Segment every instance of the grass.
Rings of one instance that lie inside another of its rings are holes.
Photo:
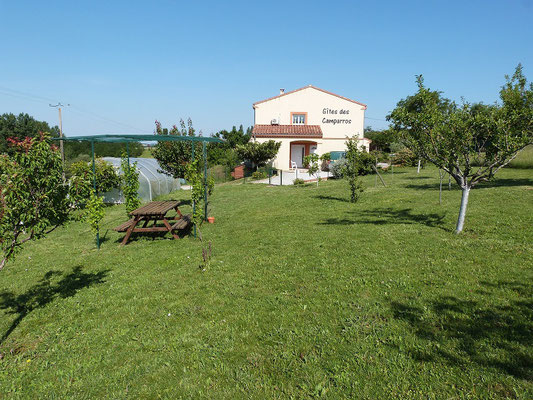
[[[148,147],[144,147],[143,150],[142,155],[141,153],[140,158],[154,158],[152,153],[152,149]]]
[[[443,191],[443,205],[438,204],[438,171],[427,168],[417,175],[415,169],[395,169],[394,178],[386,173],[387,188],[376,186],[374,175],[365,177],[366,190],[359,204],[349,204],[346,182],[331,181],[300,187],[271,187],[255,184],[228,183],[216,186],[211,207],[217,223],[203,227],[204,240],[212,244],[212,258],[204,272],[202,262],[202,243],[191,238],[176,240],[140,237],[124,247],[117,246],[122,235],[109,230],[127,218],[122,206],[107,208],[101,251],[95,250],[89,228],[76,221],[27,246],[0,275],[0,397],[107,398],[354,398],[533,398],[533,174],[531,170],[503,169],[496,181],[472,190],[465,231],[460,237],[453,234],[460,198],[460,190]],[[187,199],[189,192],[177,192],[166,197]]]
[[[529,145],[520,152],[517,156],[509,165],[512,168],[533,168],[533,145]]]

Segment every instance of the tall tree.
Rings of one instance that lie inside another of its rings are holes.
[[[56,126],[50,127],[48,123],[44,121],[39,121],[25,113],[20,113],[18,116],[11,113],[5,113],[0,116],[0,153],[4,153],[14,151],[13,147],[9,146],[7,139],[12,138],[19,140],[23,140],[27,137],[31,138],[38,137],[39,132],[48,132],[53,137],[59,137],[59,128]]]
[[[192,146],[195,146],[196,155],[200,156],[202,151],[201,144],[188,141],[161,141],[153,148],[152,153],[159,163],[163,172],[175,178],[185,178],[186,166],[192,160]],[[179,129],[175,124],[170,130],[162,127],[160,122],[156,120],[156,135],[196,136],[192,121],[189,117],[186,124],[183,119],[180,119],[180,125]]]
[[[391,145],[395,140],[396,138],[393,132],[388,129],[384,130],[376,130],[369,127],[364,128],[364,136],[372,140],[369,150],[375,150],[387,152],[391,152]]]
[[[462,199],[456,227],[456,234],[463,230],[470,190],[481,182],[491,179],[497,171],[514,159],[518,152],[533,141],[533,84],[528,85],[526,78],[523,74],[522,67],[518,65],[512,77],[506,76],[506,82],[500,92],[501,103],[488,106],[480,104],[474,105],[466,103],[459,105],[441,96],[441,92],[430,90],[424,86],[422,76],[417,77],[418,92],[402,100],[387,118],[411,150],[421,157],[447,172],[462,189]],[[480,166],[474,166],[474,159]]]
[[[237,153],[241,159],[250,161],[254,170],[258,167],[264,166],[276,156],[278,152],[282,142],[275,142],[274,140],[270,140],[263,143],[253,142],[249,142],[244,145],[238,145],[236,149]]]
[[[7,261],[13,257],[25,242],[44,236],[49,231],[66,222],[70,209],[67,188],[63,183],[62,175],[63,169],[60,155],[56,146],[51,144],[47,135],[43,134],[37,137],[20,140],[9,138],[12,155],[0,154],[0,249],[2,253],[0,264],[0,271]]]

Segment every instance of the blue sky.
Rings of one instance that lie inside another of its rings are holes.
[[[24,112],[57,125],[57,111],[47,104],[53,100],[72,104],[65,108],[63,127],[67,135],[120,132],[153,132],[155,118],[168,127],[182,118],[192,117],[196,128],[207,134],[241,124],[248,126],[253,123],[252,103],[278,94],[280,88],[291,90],[310,84],[368,104],[366,124],[378,128],[386,127],[385,116],[400,99],[415,91],[415,74],[423,74],[429,87],[443,91],[446,96],[458,100],[463,96],[470,101],[495,102],[505,74],[511,74],[518,63],[522,63],[527,77],[533,81],[533,0],[479,1],[264,1],[202,1],[101,1],[81,2],[0,0],[0,112]]]

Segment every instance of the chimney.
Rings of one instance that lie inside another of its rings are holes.
[[[280,95],[283,95],[285,91],[284,87],[283,89],[282,87],[280,90]]]

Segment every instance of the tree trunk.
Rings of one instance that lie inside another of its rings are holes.
[[[469,186],[466,186],[462,188],[462,196],[460,210],[459,214],[455,233],[458,234],[462,232],[467,208],[469,193],[471,189]]]
[[[439,169],[439,176],[440,180],[439,191],[439,204],[442,204],[442,189],[443,175],[443,171]]]
[[[0,263],[0,270],[2,270],[5,265],[5,264],[7,260],[7,258],[3,258],[1,262]]]

